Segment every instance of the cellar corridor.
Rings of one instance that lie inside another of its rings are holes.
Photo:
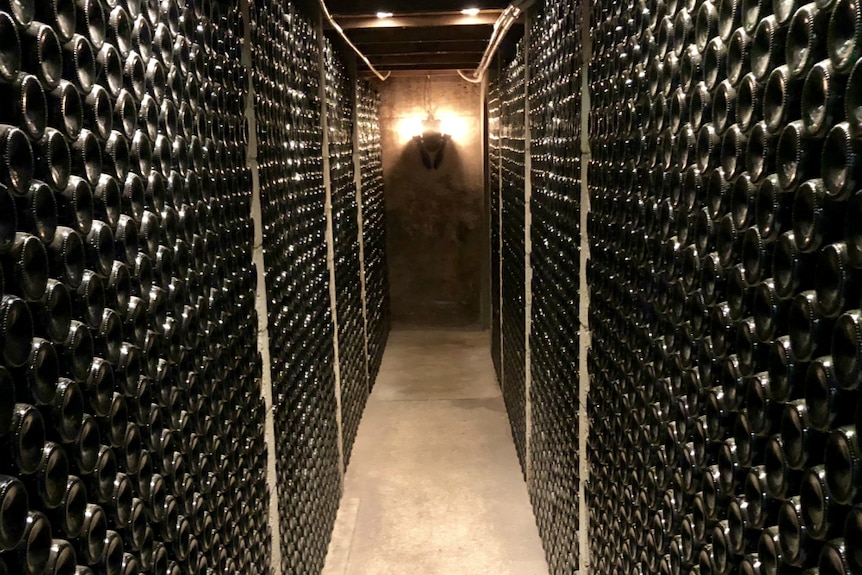
[[[547,566],[511,438],[505,408],[487,351],[489,334],[481,331],[395,331],[391,334],[375,389],[371,396],[356,439],[324,575],[372,575],[392,573],[534,575],[547,575]]]
[[[0,575],[862,575],[862,0],[0,0]]]

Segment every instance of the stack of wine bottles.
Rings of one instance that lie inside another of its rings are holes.
[[[57,0],[5,0],[0,3],[0,124],[0,350],[0,572],[39,575],[43,573],[267,573],[269,568],[261,367],[257,346],[250,210],[251,178],[246,162],[247,131],[243,113],[248,79],[240,63],[243,19],[233,2]]]
[[[387,289],[385,282],[385,238],[377,96],[368,84],[358,95],[341,59],[328,40],[319,36],[318,28],[291,3],[258,0],[253,9],[255,108],[259,139],[258,148],[267,283],[270,348],[272,362],[282,560],[283,573],[319,573],[323,567],[341,493],[333,320],[327,242],[327,192],[323,158],[328,157],[331,192],[335,281],[340,365],[344,460],[346,465],[369,391],[360,269],[360,239],[366,241],[366,263],[372,271],[374,300],[375,354],[378,367],[383,352]],[[363,174],[363,197],[368,194],[367,221],[360,234],[354,162],[354,104],[358,115]],[[323,127],[324,113],[329,136],[325,141]]]
[[[502,148],[501,144],[502,116],[502,85],[496,69],[492,69],[492,77],[488,84],[487,108],[488,136],[487,144],[488,154],[490,200],[491,276],[490,282],[491,290],[491,355],[498,383],[502,381],[501,295],[501,197],[500,199]]]
[[[380,96],[366,80],[358,80],[357,111],[359,142],[362,209],[363,221],[364,262],[365,272],[369,385],[373,385],[379,372],[390,329],[388,273],[386,254],[385,212],[381,138],[379,121],[380,109]]]
[[[580,163],[581,50],[578,36],[571,31],[581,29],[580,17],[571,1],[548,0],[532,19],[529,37],[529,107],[531,151],[531,190],[530,201],[532,245],[531,326],[530,336],[531,374],[530,394],[531,426],[529,430],[531,470],[530,493],[552,573],[572,573],[578,569],[578,388],[579,327],[580,205],[581,186]]]
[[[326,193],[324,185],[320,47],[315,27],[290,4],[257,1],[254,19],[256,115],[259,137],[258,150],[266,264],[270,344],[275,412],[276,450],[283,573],[317,573],[322,569],[340,495],[332,320],[326,238]]]
[[[501,385],[522,470],[526,471],[526,409],[525,324],[526,320],[525,279],[525,132],[526,116],[524,42],[519,43],[517,57],[501,72],[501,171],[500,194],[502,290],[501,315],[503,373]]]
[[[357,191],[355,175],[353,128],[355,82],[351,80],[337,52],[327,38],[325,50],[326,74],[326,96],[332,212],[335,258],[335,278],[341,393],[343,443],[345,464],[349,461],[359,424],[369,393],[366,341],[361,279]]]
[[[595,47],[590,73],[592,87],[590,192],[592,197],[590,285],[593,346],[590,355],[591,550],[596,573],[862,573],[862,468],[857,430],[862,424],[858,389],[862,379],[860,156],[862,73],[862,13],[856,0],[776,1],[596,1],[591,24]]]

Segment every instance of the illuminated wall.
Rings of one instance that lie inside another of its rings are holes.
[[[400,324],[454,326],[477,325],[480,321],[483,262],[487,258],[485,220],[481,89],[454,76],[418,76],[393,78],[381,86],[381,124],[387,204],[388,243],[393,321]],[[437,169],[426,169],[415,136],[421,134],[429,111],[440,121],[440,130],[450,135]]]

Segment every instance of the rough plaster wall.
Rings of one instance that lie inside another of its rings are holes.
[[[481,318],[480,309],[484,247],[484,169],[481,86],[466,83],[457,77],[437,77],[392,78],[381,86],[381,127],[387,210],[387,224],[392,316],[395,323],[419,326],[479,326]],[[427,170],[423,164],[417,145],[398,133],[404,121],[426,115],[426,101],[436,110],[437,116],[455,116],[464,128],[463,133],[446,147],[442,163],[437,170]]]

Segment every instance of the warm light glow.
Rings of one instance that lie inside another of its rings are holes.
[[[423,122],[426,117],[417,115],[403,118],[399,121],[397,129],[400,143],[405,144],[411,141],[416,136],[420,135],[423,131]]]
[[[450,136],[456,142],[464,140],[467,135],[469,130],[466,118],[452,114],[440,114],[441,132]]]
[[[451,137],[454,142],[463,142],[469,132],[469,126],[467,118],[445,111],[439,111],[434,114],[435,121],[439,122],[439,128],[440,132]],[[415,137],[420,135],[429,127],[428,114],[417,114],[402,118],[397,125],[397,131],[400,143],[403,145],[408,143]]]
[[[392,18],[395,15],[391,12],[385,12],[381,11],[376,13],[377,18],[382,19]]]
[[[464,15],[474,17],[478,15],[480,11],[478,8],[469,8],[468,9],[464,9],[460,12]]]

